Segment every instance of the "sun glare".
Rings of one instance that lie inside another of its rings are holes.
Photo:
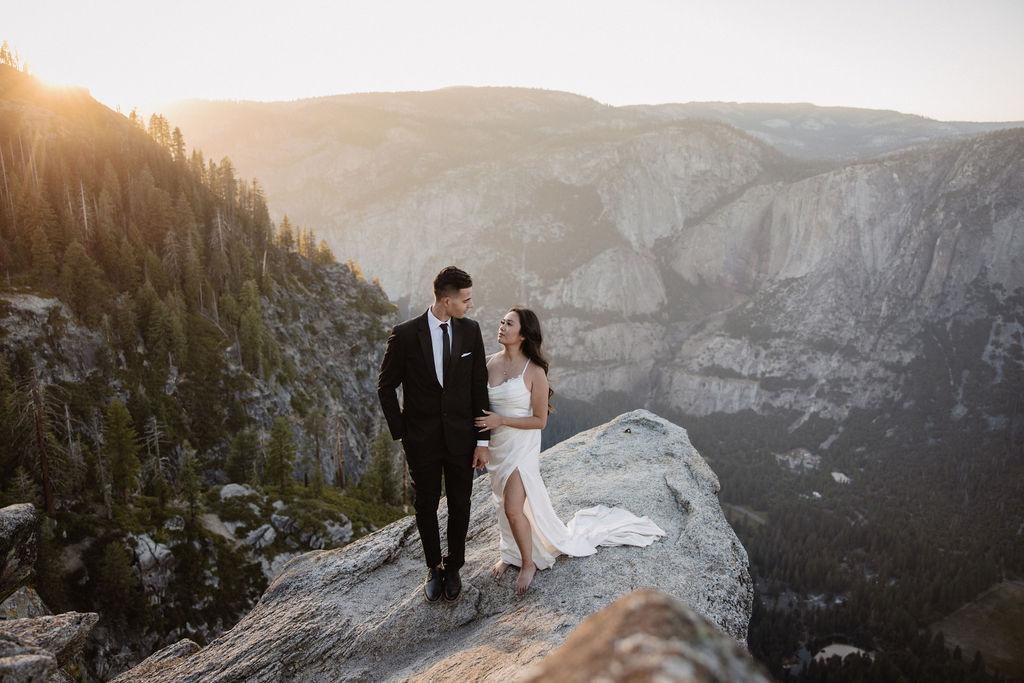
[[[48,90],[56,94],[69,94],[76,93],[89,94],[89,90],[81,85],[71,82],[48,78],[30,71],[29,72]]]
[[[1018,87],[1024,49],[1014,30],[1024,19],[1024,2],[981,0],[968,11],[918,0],[890,5],[883,0],[824,6],[811,0],[777,4],[732,0],[717,5],[646,0],[625,13],[611,0],[597,0],[584,12],[573,5],[529,0],[504,13],[500,22],[467,0],[443,0],[424,9],[412,3],[396,12],[394,3],[365,4],[296,2],[302,11],[268,0],[253,0],[256,11],[238,13],[233,4],[183,0],[155,32],[134,14],[113,10],[110,2],[61,4],[55,19],[50,0],[16,5],[5,16],[5,37],[38,74],[54,85],[79,85],[108,106],[129,109],[189,98],[279,100],[367,91],[428,90],[453,85],[515,85],[573,92],[616,105],[718,100],[796,102],[898,110],[944,120],[1017,120],[1024,117],[1024,91]],[[888,20],[879,24],[877,17],[883,7]]]

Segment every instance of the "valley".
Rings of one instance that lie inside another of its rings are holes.
[[[1024,391],[1024,131],[1019,124],[971,126],[880,112],[804,106],[700,105],[616,108],[565,93],[512,89],[455,88],[427,93],[366,94],[287,103],[181,103],[168,112],[205,148],[229,151],[247,171],[265,179],[281,213],[324,231],[334,250],[350,254],[407,316],[426,305],[428,279],[442,264],[455,261],[475,275],[475,312],[484,329],[514,302],[540,312],[551,357],[555,408],[544,437],[548,446],[632,408],[644,406],[683,426],[722,480],[721,498],[749,555],[764,601],[751,623],[750,648],[781,679],[801,647],[815,652],[837,633],[873,657],[817,662],[801,670],[800,680],[957,680],[999,675],[966,651],[959,660],[929,627],[996,583],[1024,572],[1017,531],[1024,517]],[[825,597],[793,611],[775,599],[788,594]],[[251,129],[274,150],[242,143]]]

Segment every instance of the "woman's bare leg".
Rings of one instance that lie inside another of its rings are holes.
[[[536,566],[532,559],[532,531],[530,523],[524,511],[524,507],[526,500],[526,493],[518,468],[510,475],[505,487],[503,500],[505,513],[507,518],[522,559],[521,569],[516,584],[516,594],[520,595],[526,592],[537,570]]]

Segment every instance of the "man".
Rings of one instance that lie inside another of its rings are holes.
[[[477,433],[473,420],[489,408],[485,354],[479,325],[465,316],[472,307],[472,280],[467,273],[452,265],[440,271],[434,281],[434,302],[424,314],[395,326],[388,340],[377,383],[378,395],[392,437],[402,443],[414,487],[416,519],[428,569],[424,592],[427,601],[435,602],[443,595],[448,601],[457,599],[462,589],[459,571],[464,562],[474,468],[482,469],[489,459],[489,432]],[[437,514],[443,476],[448,503],[447,556],[442,558]],[[396,389],[403,387],[403,403],[400,407]]]

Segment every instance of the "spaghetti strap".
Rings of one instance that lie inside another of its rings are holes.
[[[519,378],[522,378],[525,374],[527,368],[528,368],[530,361],[529,357],[527,360],[526,366],[525,364],[524,369],[522,372],[519,376]]]

